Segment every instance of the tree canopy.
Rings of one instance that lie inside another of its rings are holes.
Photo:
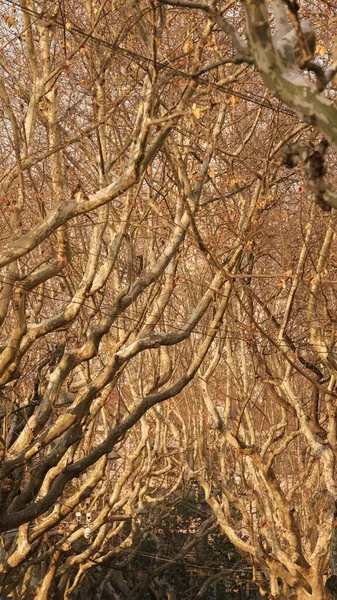
[[[337,9],[328,0],[208,0],[57,0],[2,0],[0,18],[1,208],[0,291],[0,594],[33,600],[79,598],[86,580],[97,597],[135,598],[180,596],[166,577],[171,559],[179,563],[193,549],[222,535],[224,547],[246,566],[260,593],[272,600],[327,600],[337,594],[337,509],[336,314],[337,256],[336,231],[337,191],[335,185],[337,134]],[[139,583],[134,576],[135,553],[149,544],[154,557],[163,559],[163,526],[169,510],[185,541]],[[192,484],[199,487],[208,508],[192,527],[176,523],[178,503]],[[225,576],[220,559],[214,572],[195,577],[192,597],[203,597]]]

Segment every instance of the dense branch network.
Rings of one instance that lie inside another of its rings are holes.
[[[327,600],[337,571],[327,552],[334,532],[336,437],[336,227],[334,175],[337,137],[334,81],[337,65],[328,37],[335,26],[327,7],[320,24],[312,22],[318,4],[255,0],[204,3],[185,0],[104,2],[64,2],[51,11],[39,2],[2,3],[0,28],[4,42],[0,59],[2,233],[0,313],[0,466],[1,594],[17,593],[21,598],[81,598],[82,583],[99,596],[145,598],[147,593],[175,597],[168,571],[194,552],[218,535],[229,541],[263,594],[277,600]],[[176,516],[181,497],[196,498],[203,489],[201,520],[176,527],[182,548],[165,560],[162,537],[168,504]],[[217,573],[205,571],[185,597],[202,597],[213,583],[226,581],[221,564]],[[164,562],[146,571],[137,556],[150,543],[153,557]],[[136,564],[143,576],[138,582],[130,565]]]

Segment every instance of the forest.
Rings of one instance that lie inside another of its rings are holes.
[[[0,0],[0,598],[18,600],[262,600],[331,600],[337,597],[337,184],[337,5],[327,0]]]

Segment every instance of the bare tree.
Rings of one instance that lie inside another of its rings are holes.
[[[2,284],[0,307],[2,328],[1,363],[2,480],[0,529],[3,533],[1,583],[3,592],[41,599],[49,595],[56,576],[61,594],[68,598],[88,568],[111,552],[110,541],[131,517],[144,492],[138,480],[148,472],[148,426],[144,420],[131,439],[126,435],[153,406],[179,393],[193,378],[212,343],[226,310],[227,299],[214,303],[214,288],[222,289],[227,278],[220,264],[208,274],[208,281],[189,305],[181,307],[177,269],[194,248],[188,233],[192,226],[197,230],[198,211],[204,190],[210,187],[208,173],[225,115],[224,105],[216,106],[210,111],[208,135],[199,148],[192,175],[186,168],[189,133],[177,127],[182,119],[189,123],[199,119],[193,101],[198,85],[194,78],[176,84],[175,70],[171,68],[171,39],[164,38],[165,10],[158,9],[142,13],[136,3],[112,7],[106,2],[52,6],[22,2],[3,12],[1,25],[5,42],[1,59],[1,92],[3,120],[2,179],[3,248],[1,252]],[[174,363],[170,348],[189,339],[200,323],[203,341],[185,356],[184,365]],[[201,33],[201,41],[188,56],[192,71],[196,73],[211,29],[208,24]],[[121,478],[113,463],[125,459]],[[77,543],[84,535],[92,545],[84,549]],[[229,269],[236,269],[239,250],[232,257]],[[48,531],[52,546],[46,551],[44,539]],[[174,45],[185,43],[176,31]],[[85,521],[95,508],[100,512]],[[136,386],[132,383],[136,373],[139,380]]]
[[[25,0],[3,3],[1,18],[1,140],[2,288],[0,300],[1,469],[2,593],[41,600],[53,595],[56,582],[61,598],[71,598],[93,565],[103,565],[125,547],[132,547],[138,513],[175,490],[186,473],[199,481],[224,533],[252,562],[261,590],[272,598],[327,598],[336,572],[328,554],[336,496],[335,336],[334,259],[336,194],[334,180],[337,110],[334,103],[335,51],[331,46],[335,18],[330,4],[253,0],[203,3],[186,0],[46,3]],[[165,473],[166,479],[151,496],[154,480]],[[161,406],[165,400],[175,397],[175,405]]]

